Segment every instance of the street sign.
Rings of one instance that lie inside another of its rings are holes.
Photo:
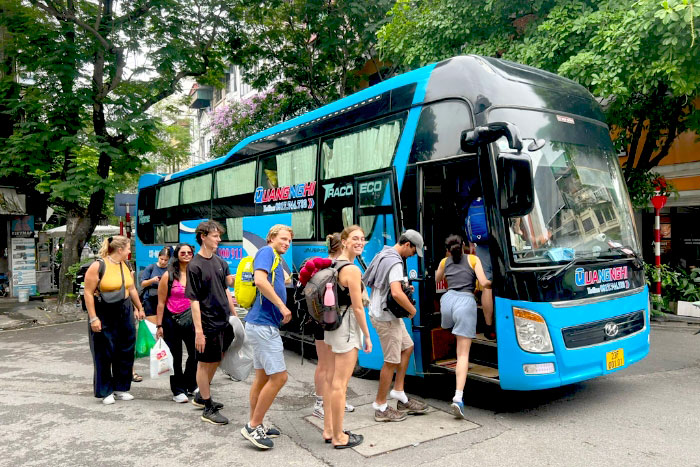
[[[137,194],[121,193],[115,195],[114,206],[114,215],[118,217],[126,217],[127,207],[128,206],[129,213],[131,216],[135,216],[136,212]]]

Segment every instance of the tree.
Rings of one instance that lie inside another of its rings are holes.
[[[558,0],[463,2],[459,0],[398,0],[389,13],[391,21],[378,32],[380,50],[385,57],[403,66],[413,67],[459,54],[474,53],[500,57],[544,69],[572,79],[585,86],[604,102],[608,124],[617,129],[616,148],[629,154],[625,169],[626,179],[636,176],[635,171],[647,172],[667,156],[672,143],[680,133],[690,129],[700,135],[700,107],[693,102],[700,94],[700,4],[695,0],[618,0],[614,1]]]
[[[48,192],[51,203],[64,209],[67,217],[67,228],[59,289],[59,302],[71,286],[65,278],[68,267],[78,261],[80,249],[102,217],[108,195],[143,165],[145,156],[155,151],[158,129],[154,118],[146,113],[151,106],[177,91],[182,78],[192,76],[203,82],[215,83],[223,75],[226,47],[221,37],[237,24],[230,2],[219,0],[137,0],[126,2],[106,0],[3,0],[1,23],[13,37],[8,53],[16,57],[18,66],[32,80],[24,83],[19,97],[8,102],[9,112],[16,122],[11,135],[0,141],[0,176],[12,177],[38,186]]]
[[[385,16],[394,0],[374,0],[370,2],[359,2],[352,0],[272,0],[264,2],[244,0],[246,7],[244,14],[245,29],[232,39],[233,46],[232,61],[243,66],[245,70],[244,76],[256,89],[265,89],[279,80],[287,85],[287,89],[302,88],[310,98],[309,107],[315,108],[342,97],[355,90],[361,81],[368,78],[358,71],[368,62],[375,59],[376,31],[386,21]],[[378,72],[392,73],[384,69],[383,64],[376,62]]]
[[[300,88],[283,91],[278,90],[290,87],[285,83],[278,83],[273,90],[262,92],[248,99],[228,103],[212,111],[210,130],[213,135],[213,145],[210,153],[213,158],[225,155],[239,142],[249,136],[272,126],[278,123],[297,116],[306,111],[313,110],[307,106],[311,101],[309,94]]]

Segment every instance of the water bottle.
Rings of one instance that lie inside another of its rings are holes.
[[[324,293],[324,297],[323,302],[324,306],[330,307],[334,307],[335,305],[335,296],[333,292],[333,284],[329,282],[329,283],[326,284],[326,289]]]

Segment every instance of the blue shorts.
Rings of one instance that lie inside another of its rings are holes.
[[[267,325],[258,325],[250,323],[246,323],[245,327],[246,333],[246,342],[251,342],[253,349],[253,361],[255,370],[263,369],[268,376],[274,374],[286,371],[283,349],[283,345],[279,331],[279,328]]]
[[[452,334],[469,338],[474,338],[476,335],[477,313],[477,305],[473,294],[469,292],[460,292],[453,290],[449,290],[440,298],[441,320],[441,327],[445,329],[452,329]]]

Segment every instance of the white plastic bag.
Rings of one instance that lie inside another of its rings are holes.
[[[253,352],[252,345],[247,342],[243,342],[242,346],[238,349],[230,349],[225,353],[219,366],[224,373],[239,381],[245,380],[251,372],[253,367]]]
[[[229,318],[229,323],[232,327],[234,332],[234,339],[225,353],[219,366],[223,373],[238,381],[242,381],[246,379],[252,371],[253,365],[253,352],[252,345],[245,340],[245,330],[242,321],[237,317],[232,314]]]
[[[172,354],[169,348],[162,338],[157,340],[155,345],[150,352],[150,374],[151,378],[156,378],[160,376],[170,376],[174,375],[174,366]]]

